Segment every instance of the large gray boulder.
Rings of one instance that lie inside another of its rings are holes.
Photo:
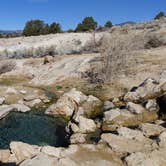
[[[82,116],[80,116],[77,118],[77,122],[75,123],[70,122],[68,127],[71,128],[74,133],[80,133],[85,134],[95,132],[95,131],[97,128],[97,127],[94,121],[91,119],[86,118]]]
[[[47,155],[42,153],[39,154],[33,158],[31,159],[26,160],[19,165],[21,166],[56,166],[58,162],[58,159]]]
[[[142,105],[133,103],[132,102],[128,102],[127,105],[127,109],[131,112],[137,114],[141,114],[146,111],[144,107]]]
[[[86,97],[82,92],[75,90],[77,89],[72,89],[72,90],[67,93],[66,92],[63,96],[59,97],[61,98],[57,101],[58,102],[52,105],[47,109],[45,113],[48,114],[50,114],[56,116],[63,116],[67,118],[70,118],[73,114],[74,112],[78,110],[78,106],[87,99],[87,95]]]
[[[11,112],[14,111],[23,112],[27,112],[31,110],[29,107],[23,104],[12,104],[10,105],[4,105],[0,106],[0,119],[2,119],[3,118]]]
[[[128,166],[165,166],[166,164],[166,149],[155,149],[157,150],[146,152],[139,152],[133,153],[127,157],[126,156],[125,160]]]
[[[14,110],[14,108],[12,106],[8,105],[3,105],[1,106],[0,107],[0,119],[4,118],[4,117],[10,113],[10,112]]]
[[[101,113],[102,113],[102,102],[97,98],[93,96],[87,96],[81,92],[76,90],[77,89],[72,89],[72,90],[66,93],[62,96],[60,98],[56,103],[52,105],[47,109],[45,113],[48,114],[50,114],[56,116],[62,116],[68,118],[68,119],[74,116],[82,115],[88,118],[92,118],[95,117]]]
[[[139,127],[141,131],[142,131],[145,136],[149,137],[153,136],[157,136],[161,134],[165,129],[165,128],[160,125],[148,123],[142,123]]]
[[[125,155],[129,153],[139,152],[143,152],[152,150],[156,148],[157,148],[157,144],[151,140],[142,136],[140,136],[140,133],[136,134],[134,133],[133,135],[129,136],[129,132],[127,130],[127,133],[122,133],[121,135],[109,134],[111,133],[106,134],[102,134],[101,137],[101,142],[104,142],[108,144],[112,150],[121,155]],[[137,139],[137,135],[139,135],[139,136]],[[130,133],[131,134],[132,134],[131,130]],[[126,132],[125,130],[124,132]],[[136,139],[133,139],[134,138]]]
[[[30,145],[25,143],[19,142],[12,142],[11,141],[10,146],[11,153],[15,155],[16,159],[16,163],[20,163],[26,159],[32,158],[33,157],[37,155],[38,154],[39,154],[41,148],[37,146]]]
[[[150,79],[146,79],[142,84],[137,87],[133,89],[124,96],[124,100],[130,102],[134,102],[139,103],[147,101],[148,99],[152,99],[162,96],[166,91],[166,79],[164,78],[163,78],[158,81],[154,80],[156,79],[148,78]]]
[[[146,111],[146,110],[141,113],[137,114],[134,114],[129,111],[125,109],[112,109],[112,110],[104,112],[104,116],[102,128],[103,131],[114,131],[119,127],[121,126],[126,127],[134,127],[140,125],[142,123],[150,122],[154,122],[158,117],[157,113],[155,112]]]

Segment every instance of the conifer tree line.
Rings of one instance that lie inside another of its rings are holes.
[[[27,22],[24,28],[23,33],[24,36],[34,36],[48,34],[62,33],[63,31],[61,26],[60,23],[54,22],[51,24],[50,25],[41,20],[31,20]],[[98,28],[98,24],[97,21],[95,21],[93,17],[85,17],[81,23],[78,23],[77,27],[74,29],[70,29],[66,32],[85,32],[95,30]],[[104,27],[109,28],[113,26],[111,21],[107,21],[104,26]],[[100,27],[101,29],[101,26]]]

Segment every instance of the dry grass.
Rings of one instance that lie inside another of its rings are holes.
[[[145,41],[144,35],[146,34],[142,33],[139,34],[135,33],[128,33],[126,30],[126,34],[122,33],[123,34],[116,33],[110,34],[104,37],[103,39],[103,43],[101,49],[101,55],[103,59],[103,66],[102,73],[105,81],[112,81],[120,77],[128,74],[127,71],[128,67],[130,66],[134,66],[135,64],[135,57],[136,51],[144,48],[144,39]]]
[[[0,61],[0,74],[3,74],[11,71],[14,70],[16,66],[15,62],[8,60],[6,61]]]

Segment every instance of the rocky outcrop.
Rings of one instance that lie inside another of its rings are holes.
[[[127,127],[135,127],[141,124],[142,123],[151,122],[155,122],[153,121],[157,120],[158,116],[156,112],[152,112],[145,110],[142,112],[138,114],[131,113],[131,112],[125,109],[113,109],[109,111],[106,111],[104,114],[103,124],[102,127],[103,131],[115,131],[118,127],[122,126]],[[142,111],[142,106],[141,109]]]
[[[126,162],[128,166],[146,166],[150,165],[157,166],[162,166],[166,165],[166,156],[165,158],[166,149],[159,149],[161,150],[156,150],[144,153],[141,152],[133,153],[125,159]]]
[[[88,118],[94,117],[101,113],[102,102],[97,98],[93,96],[87,96],[81,92],[76,90],[77,89],[73,89],[67,93],[64,94],[56,103],[52,105],[46,110],[46,114],[54,115],[55,116],[60,116],[58,115],[65,117],[69,119],[70,118],[74,115],[76,114],[80,114]]]
[[[10,105],[4,105],[0,106],[0,119],[4,118],[7,114],[8,115],[11,111],[26,112],[30,111],[31,109],[25,105],[23,104],[12,104]]]
[[[94,132],[97,128],[95,123],[92,119],[88,119],[82,116],[79,116],[77,119],[76,123],[69,123],[69,126],[68,127],[72,129],[72,132],[77,133],[82,133],[84,134]]]
[[[67,148],[58,148],[46,146],[44,147],[39,147],[19,142],[12,142],[10,146],[11,150],[12,151],[6,150],[0,151],[0,158],[3,163],[11,162],[19,164],[21,166],[55,166],[53,165],[62,166],[60,165],[66,166],[70,165],[77,166],[79,165],[84,166],[84,165],[91,166],[98,166],[102,165],[107,166],[111,165],[112,166],[123,166],[123,162],[121,160],[111,149],[106,146],[101,144],[97,145],[86,144],[82,145],[71,145]],[[14,156],[12,161],[11,156]]]
[[[31,158],[38,154],[40,151],[40,147],[36,146],[33,146],[25,143],[19,142],[12,142],[10,145],[11,153],[15,155],[16,161],[16,163],[20,163],[26,159]]]
[[[76,89],[72,89],[72,90],[67,93],[66,93],[61,97],[60,98],[57,102],[58,103],[56,103],[52,105],[46,110],[46,114],[54,115],[56,116],[60,116],[58,115],[63,116],[69,118],[73,115],[73,113],[77,111],[78,110],[78,106],[82,103],[87,99],[87,95],[86,97],[82,92],[77,91]]]
[[[166,130],[165,128],[160,125],[147,123],[142,123],[139,128],[140,128],[140,129],[146,137],[156,136],[162,134],[160,133],[164,131],[165,130]]]
[[[161,72],[160,78],[161,79],[157,80],[150,78],[147,79],[141,84],[137,87],[134,88],[124,96],[124,100],[127,101],[139,103],[147,101],[150,99],[154,99],[156,98],[164,95],[166,91],[166,81],[165,70],[162,74]]]
[[[117,152],[118,153],[123,156],[131,153],[138,152],[150,151],[156,148],[157,148],[157,144],[151,140],[140,135],[142,134],[138,133],[135,132],[135,130],[133,134],[132,131],[127,132],[129,133],[124,133],[127,131],[123,131],[125,132],[120,134],[122,135],[108,134],[102,134],[101,137],[101,141],[107,143],[113,151]],[[137,139],[137,135],[139,136]],[[130,130],[129,128],[128,130]]]

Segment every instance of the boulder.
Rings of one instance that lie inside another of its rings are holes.
[[[138,114],[134,114],[128,111],[129,110],[121,109],[114,109],[109,111],[108,111],[104,113],[104,116],[102,128],[103,131],[114,131],[119,127],[121,126],[126,127],[135,127],[141,124],[142,123],[150,122],[154,122],[158,117],[157,113],[155,112],[145,111],[142,113]]]
[[[9,161],[10,155],[11,155],[9,150],[0,150],[0,163],[3,162],[3,163],[7,163]]]
[[[68,166],[70,162],[72,166],[73,161],[76,165],[85,166],[106,166],[123,166],[123,162],[121,160],[111,149],[104,145],[103,145],[84,144],[80,145],[73,145],[69,146],[69,148],[64,151],[62,151],[64,161],[68,161],[68,163],[64,162],[66,165],[63,166]]]
[[[44,57],[44,61],[43,64],[51,63],[54,62],[54,58],[55,57],[51,56],[48,55]]]
[[[5,97],[0,97],[0,105],[4,104],[5,100],[6,100]]]
[[[135,130],[124,127],[121,127],[117,129],[117,131],[120,137],[121,136],[127,138],[127,139],[131,139],[141,141],[143,141],[147,138],[145,137],[144,137],[143,133],[140,131],[135,129]]]
[[[20,90],[20,93],[24,95],[28,92],[25,90]]]
[[[44,146],[43,148],[42,146],[41,152],[47,155],[52,156],[56,158],[60,158],[61,156],[61,151],[65,148],[60,148],[62,147],[58,148],[50,146]]]
[[[147,123],[142,123],[139,127],[141,131],[142,131],[145,136],[149,137],[154,136],[156,136],[161,135],[159,134],[165,130],[165,128],[159,125]]]
[[[158,112],[160,108],[159,107],[155,99],[152,99],[148,100],[148,101],[145,107],[146,107],[146,109],[150,111],[154,111]]]
[[[48,114],[54,115],[57,116],[63,116],[67,118],[70,118],[73,114],[74,112],[78,110],[78,106],[87,99],[87,95],[86,97],[82,92],[75,90],[77,89],[72,89],[72,90],[67,93],[66,92],[63,96],[59,97],[61,98],[57,101],[58,102],[52,105],[47,109],[45,113]]]
[[[87,142],[86,138],[87,136],[87,134],[77,133],[75,134],[73,134],[70,138],[70,143],[73,144],[82,144]]]
[[[28,159],[24,161],[19,165],[21,166],[56,166],[58,162],[59,161],[55,158],[42,153],[39,154],[33,158],[32,159]]]
[[[32,108],[33,107],[40,106],[42,104],[42,100],[38,98],[39,99],[35,99],[30,101],[23,101],[20,103],[26,104],[24,105],[28,105],[27,106]]]
[[[69,123],[69,128],[71,128],[74,133],[80,133],[84,134],[91,133],[96,131],[97,127],[94,121],[91,119],[86,118],[82,116],[79,116],[77,120],[79,120],[75,123]]]
[[[4,118],[4,117],[10,113],[10,112],[14,110],[14,108],[10,105],[4,105],[0,106],[0,119]]]
[[[19,112],[23,112],[24,113],[30,111],[31,109],[27,106],[23,104],[12,104],[11,107],[12,107],[18,111]]]
[[[132,154],[125,158],[125,160],[128,166],[165,166],[166,164],[166,149],[158,149],[160,150],[156,150],[147,152],[140,152],[132,153]]]
[[[165,148],[166,150],[166,131],[165,131],[161,133],[159,137],[159,143],[160,147]]]
[[[103,103],[97,98],[91,95],[87,98],[86,102],[83,103],[82,106],[84,110],[84,113],[85,117],[89,118],[93,118],[102,113],[102,109]]]
[[[13,111],[24,112],[30,111],[31,109],[23,104],[13,104],[9,105],[4,105],[0,106],[0,119],[2,119],[3,118],[11,112]]]
[[[107,143],[113,151],[117,152],[118,153],[121,155],[125,155],[129,153],[149,151],[155,149],[157,146],[157,144],[151,140],[149,139],[137,139],[137,140],[132,138],[132,136],[130,138],[128,134],[123,136],[119,135],[111,134],[102,134],[101,137],[101,141]],[[135,135],[133,137],[136,138]]]
[[[127,109],[131,112],[135,114],[141,114],[146,111],[145,110],[145,109],[142,105],[133,103],[132,102],[128,102],[127,105]]]
[[[147,79],[140,85],[136,88],[133,89],[124,96],[124,100],[130,102],[140,103],[143,102],[147,101],[148,99],[152,99],[162,96],[164,93],[163,87],[166,83],[166,79],[164,82],[160,83],[154,79],[150,78],[148,79]]]
[[[23,98],[25,102],[26,101],[30,101],[34,100],[38,98],[38,96],[34,94],[30,94],[32,95],[28,95]]]
[[[15,162],[19,163],[25,160],[25,159],[29,159],[37,155],[37,153],[38,155],[40,151],[40,147],[31,145],[25,143],[19,142],[11,142],[10,145],[11,153],[15,155],[17,161]]]
[[[112,103],[114,102],[109,101],[105,101],[103,107],[103,111],[105,111],[103,112],[108,111],[114,108],[116,106]]]
[[[18,92],[15,88],[11,87],[9,87],[8,89],[7,87],[6,94],[18,94]]]

